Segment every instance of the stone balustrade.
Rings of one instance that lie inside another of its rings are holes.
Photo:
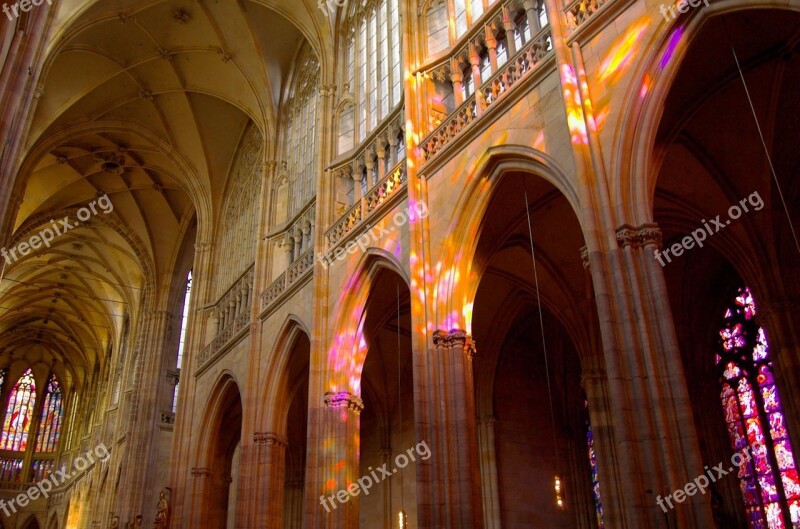
[[[552,53],[551,27],[547,26],[534,35],[508,60],[496,69],[495,73],[479,86],[478,90],[458,107],[430,134],[419,144],[424,164],[432,159],[456,138],[478,121],[485,111],[503,98],[523,80],[531,75]]]
[[[220,299],[211,309],[211,315],[207,323],[208,343],[201,351],[197,360],[197,372],[202,371],[219,352],[224,347],[244,330],[249,328],[251,317],[251,306],[254,275],[254,265],[251,265],[248,269]]]

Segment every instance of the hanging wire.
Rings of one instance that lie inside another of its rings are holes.
[[[546,346],[545,332],[543,320],[543,315],[538,277],[535,254],[532,231],[532,227],[528,201],[527,187],[523,178],[522,180],[526,213],[530,244],[536,294],[541,334],[543,355],[547,382],[547,387],[550,410],[551,425],[553,441],[553,447],[556,460],[557,473],[560,477],[560,460],[556,432],[556,425],[548,358]]]
[[[768,148],[760,124],[739,60],[732,42],[726,20],[725,25],[725,30],[731,49],[733,56],[754,120],[771,172],[775,185],[783,207],[786,214],[789,227],[799,255],[800,253],[800,243],[798,240],[789,210]]]
[[[397,347],[398,369],[398,401],[399,431],[402,432],[403,426],[402,403],[402,390],[401,381],[402,377],[401,364],[400,329],[400,303],[399,282],[396,281],[397,315]],[[400,512],[401,526],[405,525],[404,496],[404,491],[403,468],[400,468],[400,484],[401,508]],[[405,529],[404,526],[400,529]]]

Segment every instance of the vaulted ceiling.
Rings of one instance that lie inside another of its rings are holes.
[[[214,228],[236,149],[250,120],[264,133],[268,157],[274,144],[281,100],[296,55],[303,43],[326,55],[328,22],[315,1],[63,0],[58,5],[40,84],[36,110],[25,139],[27,155],[13,195],[19,203],[10,250],[68,215],[74,225],[78,210],[106,194],[114,210],[107,213],[97,206],[97,213],[45,246],[6,266],[0,288],[0,354],[53,363],[80,380],[104,359],[110,344],[117,342],[125,315],[137,318],[146,293],[174,288],[176,268],[196,236],[204,243]]]

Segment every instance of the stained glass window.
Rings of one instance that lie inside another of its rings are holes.
[[[63,405],[63,396],[62,389],[55,374],[52,374],[47,384],[36,443],[36,452],[54,452],[57,447],[64,412]]]
[[[740,288],[734,301],[725,311],[723,327],[720,331],[720,349],[715,359],[722,389],[721,400],[732,449],[741,454],[738,474],[750,529],[800,529],[800,483],[785,421],[779,393],[774,381],[768,341],[764,330],[755,322],[756,306],[749,288]]]
[[[31,369],[27,369],[22,375],[12,390],[6,411],[4,425],[0,441],[0,450],[25,451],[36,397],[35,381]]]
[[[594,500],[598,525],[598,529],[604,529],[603,507],[601,502],[599,476],[598,471],[596,454],[594,446],[593,431],[588,416],[588,402],[585,401],[586,412],[587,418],[586,422],[587,430],[587,442],[588,454],[591,472],[592,491]]]

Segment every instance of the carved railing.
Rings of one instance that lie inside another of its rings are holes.
[[[468,128],[477,118],[477,106],[474,94],[468,99],[458,108],[427,137],[423,141],[420,145],[424,161],[427,161],[433,157],[464,130]]]
[[[523,79],[538,66],[552,48],[552,44],[549,27],[542,30],[534,37],[509,61],[481,86],[480,91],[483,96],[484,109],[496,101],[519,81]]]
[[[484,112],[507,94],[522,80],[530,76],[551,52],[552,46],[550,26],[542,29],[521,48],[513,57],[500,67],[496,73],[480,86],[476,93],[459,106],[452,114],[421,142],[420,147],[424,163],[431,159],[480,118]]]
[[[198,356],[198,372],[202,370],[208,362],[215,358],[216,354],[244,329],[249,328],[254,274],[254,265],[251,265],[248,269],[231,288],[223,294],[218,302],[213,306],[208,323],[209,327],[209,336],[214,336]]]
[[[406,161],[402,161],[394,168],[380,181],[374,186],[355,204],[325,233],[326,245],[326,251],[329,251],[337,246],[346,236],[367,219],[385,202],[391,197],[395,196],[407,184],[406,167]]]
[[[572,33],[577,30],[605,5],[613,0],[575,0],[565,7],[565,14],[567,25]]]
[[[313,269],[314,259],[313,248],[308,250],[303,254],[261,294],[261,311],[266,310],[276,303],[291,287],[299,282],[310,274]]]
[[[299,211],[282,227],[267,236],[270,240],[277,240],[278,247],[282,248],[287,257],[286,261],[287,265],[296,261],[304,252],[313,247],[315,234],[316,199],[314,199],[305,206]]]

